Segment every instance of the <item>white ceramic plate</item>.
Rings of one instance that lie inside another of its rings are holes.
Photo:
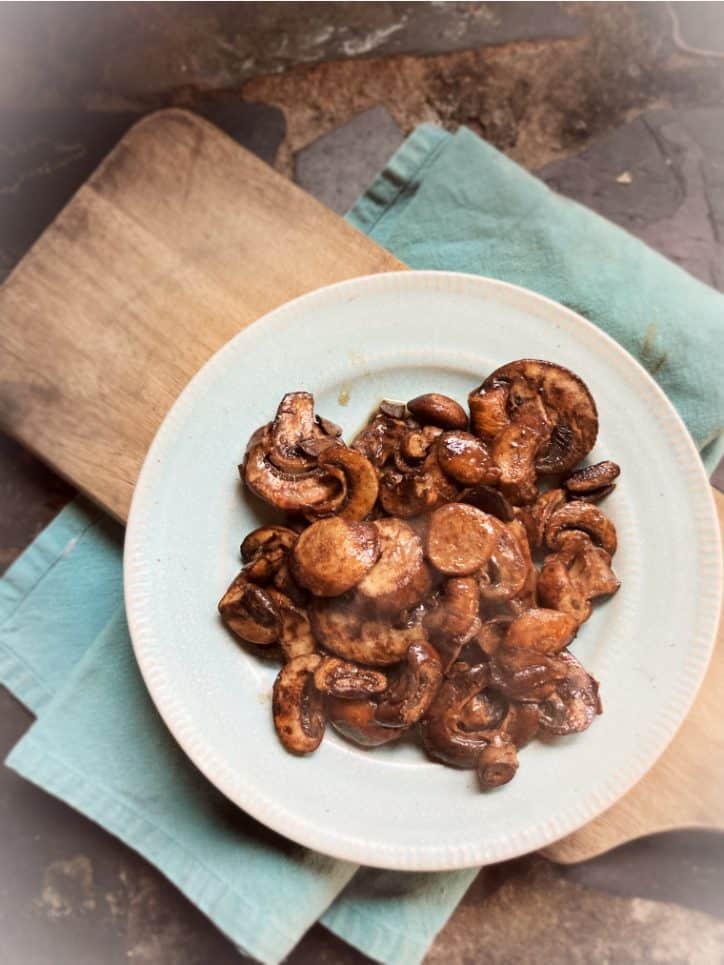
[[[613,341],[568,309],[523,289],[473,276],[431,272],[406,272],[359,278],[306,295],[269,314],[224,346],[182,392],[155,438],[136,487],[127,533],[125,557],[126,606],[136,655],[151,694],[168,727],[196,766],[228,797],[264,824],[308,847],[362,864],[403,869],[449,869],[503,860],[546,845],[577,829],[610,806],[644,775],[668,744],[692,703],[710,658],[720,605],[721,559],[712,496],[695,448],[674,409],[643,369]],[[300,760],[282,750],[273,728],[269,698],[276,669],[240,650],[217,618],[216,601],[238,570],[240,538],[261,522],[256,508],[242,493],[236,468],[252,430],[272,417],[283,393],[301,388],[314,392],[319,412],[344,426],[348,441],[382,397],[409,398],[426,391],[441,391],[464,401],[469,390],[501,363],[524,356],[554,360],[577,372],[592,390],[600,413],[600,434],[590,461],[611,457],[623,467],[620,483],[605,505],[618,530],[620,548],[614,562],[623,588],[584,625],[572,649],[599,681],[605,712],[586,733],[523,750],[519,772],[512,784],[486,795],[477,791],[475,774],[430,763],[416,746],[393,745],[366,753],[328,732],[318,752]]]

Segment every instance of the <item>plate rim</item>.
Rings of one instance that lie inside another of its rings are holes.
[[[247,325],[211,355],[180,391],[155,433],[134,488],[126,530],[123,561],[124,602],[134,654],[151,699],[170,733],[198,770],[231,801],[266,826],[301,845],[339,859],[381,868],[421,871],[452,870],[500,861],[546,847],[583,827],[624,797],[660,759],[689,713],[698,694],[712,658],[722,600],[722,552],[717,513],[711,486],[693,439],[672,402],[640,363],[607,333],[576,312],[558,302],[522,286],[471,273],[428,270],[405,270],[361,275],[312,290],[286,302]],[[612,793],[608,787],[587,809],[579,809],[565,822],[554,816],[536,824],[535,833],[525,835],[506,833],[494,848],[490,844],[395,846],[364,841],[296,816],[286,807],[266,799],[253,785],[240,783],[206,740],[194,734],[194,725],[165,683],[160,666],[154,662],[152,629],[143,611],[148,585],[144,555],[144,503],[160,464],[157,454],[201,387],[240,341],[277,317],[297,313],[302,305],[324,297],[360,295],[396,289],[401,278],[408,285],[417,282],[439,288],[463,281],[489,298],[497,292],[538,304],[564,315],[606,345],[641,377],[658,398],[661,415],[674,426],[687,458],[681,461],[682,469],[693,482],[692,492],[704,495],[698,530],[706,544],[699,561],[708,577],[708,618],[696,637],[689,641],[692,655],[698,654],[698,664],[687,672],[687,695],[664,717],[643,767],[633,761]]]

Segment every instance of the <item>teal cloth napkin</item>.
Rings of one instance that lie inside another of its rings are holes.
[[[268,964],[281,960],[318,917],[335,933],[380,962],[417,965],[475,876],[475,869],[441,874],[405,874],[364,869],[304,850],[267,830],[227,802],[191,765],[168,734],[146,693],[134,661],[123,611],[121,563],[122,529],[80,499],[65,509],[9,570],[0,584],[0,679],[38,718],[10,754],[7,765],[92,818],[149,859],[244,951]],[[561,198],[465,129],[453,135],[425,125],[408,139],[348,216],[350,221],[411,266],[481,273],[521,284],[568,304],[602,327],[640,359],[672,398],[711,468],[724,448],[724,298],[585,208]]]

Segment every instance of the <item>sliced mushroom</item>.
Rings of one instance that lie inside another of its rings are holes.
[[[217,605],[224,624],[244,641],[264,646],[277,642],[280,633],[281,621],[277,607],[266,590],[248,581],[243,572],[234,580]]]
[[[294,546],[290,559],[292,572],[297,582],[318,596],[337,596],[357,585],[373,567],[380,554],[381,546],[377,528],[374,523],[353,522],[336,516],[317,521],[302,532]]]
[[[335,514],[344,519],[358,521],[364,520],[372,510],[378,498],[378,483],[377,474],[371,462],[361,453],[342,445],[333,445],[325,449],[318,458],[319,469],[339,479],[345,492],[345,497],[339,508],[335,509]]]
[[[511,600],[523,591],[529,576],[529,563],[522,551],[516,534],[505,524],[493,517],[488,517],[488,525],[493,537],[492,546],[487,560],[479,571],[479,579],[481,599],[486,602],[498,603]]]
[[[309,392],[293,392],[285,395],[279,404],[274,422],[271,427],[270,438],[269,459],[278,469],[290,474],[304,473],[315,467],[315,449],[320,452],[325,446],[334,444],[335,438],[341,431],[331,435],[326,432],[324,426],[340,429],[325,420],[316,421],[314,415],[314,398]],[[309,446],[313,440],[315,445]]]
[[[479,754],[477,765],[477,772],[481,788],[486,791],[509,783],[516,774],[519,764],[515,746],[505,735],[495,735]]]
[[[484,440],[492,442],[511,422],[507,407],[509,392],[509,387],[507,383],[486,387],[487,379],[486,383],[471,392],[468,398],[471,428],[472,432]]]
[[[491,679],[495,687],[512,700],[527,702],[538,702],[547,698],[554,692],[558,682],[565,677],[567,669],[557,655],[547,655],[531,650],[503,646],[495,653],[490,662]]]
[[[296,657],[286,663],[275,680],[273,691],[272,708],[275,727],[280,740],[286,749],[298,755],[313,752],[320,744],[325,731],[325,719],[323,698],[314,685],[314,673],[323,659],[317,654]]]
[[[551,515],[558,509],[566,503],[566,491],[557,487],[539,495],[534,503],[528,506],[515,508],[515,516],[525,527],[527,533],[530,549],[537,552],[544,544],[545,530]]]
[[[490,484],[496,482],[501,472],[493,462],[488,446],[477,437],[467,432],[458,430],[444,432],[439,438],[437,455],[439,464],[444,473],[454,480],[466,486],[475,486],[481,484]]]
[[[401,415],[396,416],[387,411],[383,410],[384,402],[365,428],[355,437],[351,448],[363,454],[377,469],[382,469],[393,459],[394,455],[399,449],[403,435],[411,428],[421,428],[416,423],[411,426],[404,420],[404,403],[400,408]]]
[[[422,624],[422,614],[413,611],[395,626],[389,618],[376,619],[366,614],[360,608],[359,600],[347,596],[330,599],[315,598],[310,605],[310,618],[315,637],[330,652],[346,660],[374,666],[387,666],[401,661],[405,656],[410,645],[428,640]]]
[[[311,654],[317,652],[317,647],[306,611],[285,594],[270,587],[266,592],[274,604],[279,615],[279,633],[278,640],[284,657],[287,661],[299,656]]]
[[[554,693],[539,704],[541,729],[556,735],[563,735],[580,732],[588,728],[596,716],[603,711],[598,694],[599,684],[570,653],[561,653],[557,659],[565,665],[566,671],[565,676],[558,681]]]
[[[491,458],[499,473],[498,484],[503,495],[514,505],[533,503],[538,493],[536,486],[536,456],[548,438],[548,426],[537,412],[531,415],[524,415],[501,431],[491,444]]]
[[[407,408],[422,425],[431,425],[446,429],[466,429],[468,420],[465,411],[456,401],[447,396],[437,393],[429,393],[414,398],[407,403]]]
[[[494,516],[504,522],[510,522],[515,518],[514,509],[500,491],[492,486],[486,485],[479,485],[462,490],[456,501],[472,505],[486,513]]]
[[[414,472],[419,465],[426,456],[436,439],[441,435],[443,430],[432,426],[426,426],[422,428],[413,428],[406,430],[400,441],[399,449],[394,455],[394,460],[397,467],[403,473]]]
[[[523,587],[516,598],[526,608],[534,608],[537,604],[537,586],[538,572],[533,562],[526,529],[522,522],[516,519],[506,525],[516,539],[522,556],[525,562],[527,573]]]
[[[592,611],[592,600],[615,593],[620,588],[620,582],[611,567],[611,557],[604,549],[594,546],[589,536],[581,532],[570,531],[561,535],[562,549],[546,557],[538,579],[538,592],[542,603],[546,606],[572,615],[580,624],[587,620]]]
[[[325,657],[315,671],[314,680],[317,690],[333,697],[349,699],[364,698],[369,698],[382,693],[388,688],[388,679],[383,673],[337,658]]]
[[[518,422],[521,411],[531,412],[534,402],[538,402],[544,412],[549,431],[547,440],[541,447],[536,460],[537,471],[541,474],[563,474],[574,468],[594,446],[598,429],[598,419],[595,403],[587,387],[579,377],[564,367],[550,362],[531,359],[522,359],[502,366],[490,375],[480,387],[472,393],[469,399],[473,430],[484,438],[491,438],[479,429],[498,425],[497,434],[503,429],[505,416],[509,422]],[[492,419],[493,411],[498,415]]]
[[[612,557],[617,550],[617,538],[615,526],[597,507],[584,502],[573,502],[560,507],[550,516],[545,530],[545,542],[547,547],[554,551],[561,548],[564,534],[570,530],[581,531],[589,536],[595,545],[600,546]]]
[[[462,649],[478,633],[480,626],[478,615],[480,596],[477,580],[473,577],[448,578],[434,607],[427,611],[423,619],[423,624],[440,656],[444,672],[457,660]]]
[[[597,501],[612,491],[615,486],[615,481],[620,474],[620,467],[614,462],[607,460],[577,470],[570,474],[564,481],[563,485],[572,498],[583,498]]]
[[[568,614],[552,609],[537,608],[525,611],[509,625],[504,644],[506,648],[524,649],[546,654],[556,654],[566,648],[576,634],[579,625],[577,620]]]
[[[387,518],[378,520],[372,524],[377,529],[380,551],[378,559],[359,583],[358,588],[359,595],[369,601],[378,613],[398,613],[414,606],[428,594],[430,587],[430,576],[424,560],[421,540],[410,526],[401,519]]]
[[[380,725],[375,718],[377,703],[371,699],[350,699],[328,696],[325,703],[326,713],[330,724],[346,739],[364,748],[378,747],[398,739],[405,732],[405,728],[396,728]]]
[[[298,534],[288,527],[275,525],[261,527],[249,533],[242,542],[240,549],[241,557],[244,564],[244,574],[250,581],[263,585],[269,584],[286,562],[288,552],[296,541]]]
[[[445,575],[464,576],[480,570],[488,561],[495,544],[495,525],[498,521],[469,504],[451,503],[436,510],[431,514],[426,544],[427,557],[436,569]]]
[[[438,463],[437,440],[431,445],[421,466],[411,472],[401,472],[398,468],[384,471],[380,477],[379,490],[380,503],[389,515],[406,518],[420,515],[456,498],[458,488],[442,471]]]
[[[270,425],[256,431],[250,439],[243,464],[238,468],[246,485],[255,495],[276,507],[291,512],[333,512],[343,501],[346,495],[338,479],[323,472],[316,467],[297,473],[288,473],[278,468],[269,458],[272,447]]]
[[[505,638],[510,620],[502,621],[493,617],[493,619],[484,620],[475,636],[475,641],[480,650],[488,656],[494,655],[504,643]]]
[[[390,682],[387,690],[380,698],[375,718],[382,726],[401,727],[408,727],[415,723],[426,713],[436,694],[442,679],[442,668],[437,652],[430,644],[422,642],[411,645],[408,650],[406,660],[397,674]]]
[[[451,669],[450,675],[443,681],[421,725],[423,744],[427,753],[433,758],[455,767],[474,768],[481,752],[489,742],[489,729],[487,725],[480,731],[465,727],[463,718],[466,705],[490,684],[489,671],[485,665],[470,666],[463,663],[457,663]]]

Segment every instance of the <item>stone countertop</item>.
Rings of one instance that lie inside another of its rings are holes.
[[[3,5],[0,15],[0,278],[4,276],[127,128],[147,110],[178,103],[199,111],[337,211],[344,210],[416,123],[467,124],[561,191],[609,217],[705,281],[723,290],[724,196],[724,4],[316,4],[110,4]],[[724,836],[679,831],[639,841],[579,866],[563,868],[534,855],[483,870],[430,951],[432,962],[718,962],[724,960]],[[0,870],[0,914],[4,958],[9,964],[146,962],[161,965],[239,962],[239,953],[156,870],[101,829],[4,768],[0,772],[3,860]],[[72,496],[74,490],[7,438],[0,435],[0,570],[7,566]],[[361,962],[367,959],[315,925],[290,957],[290,962]],[[0,748],[5,754],[31,723],[31,716],[0,688]],[[724,467],[714,478],[724,489]]]

